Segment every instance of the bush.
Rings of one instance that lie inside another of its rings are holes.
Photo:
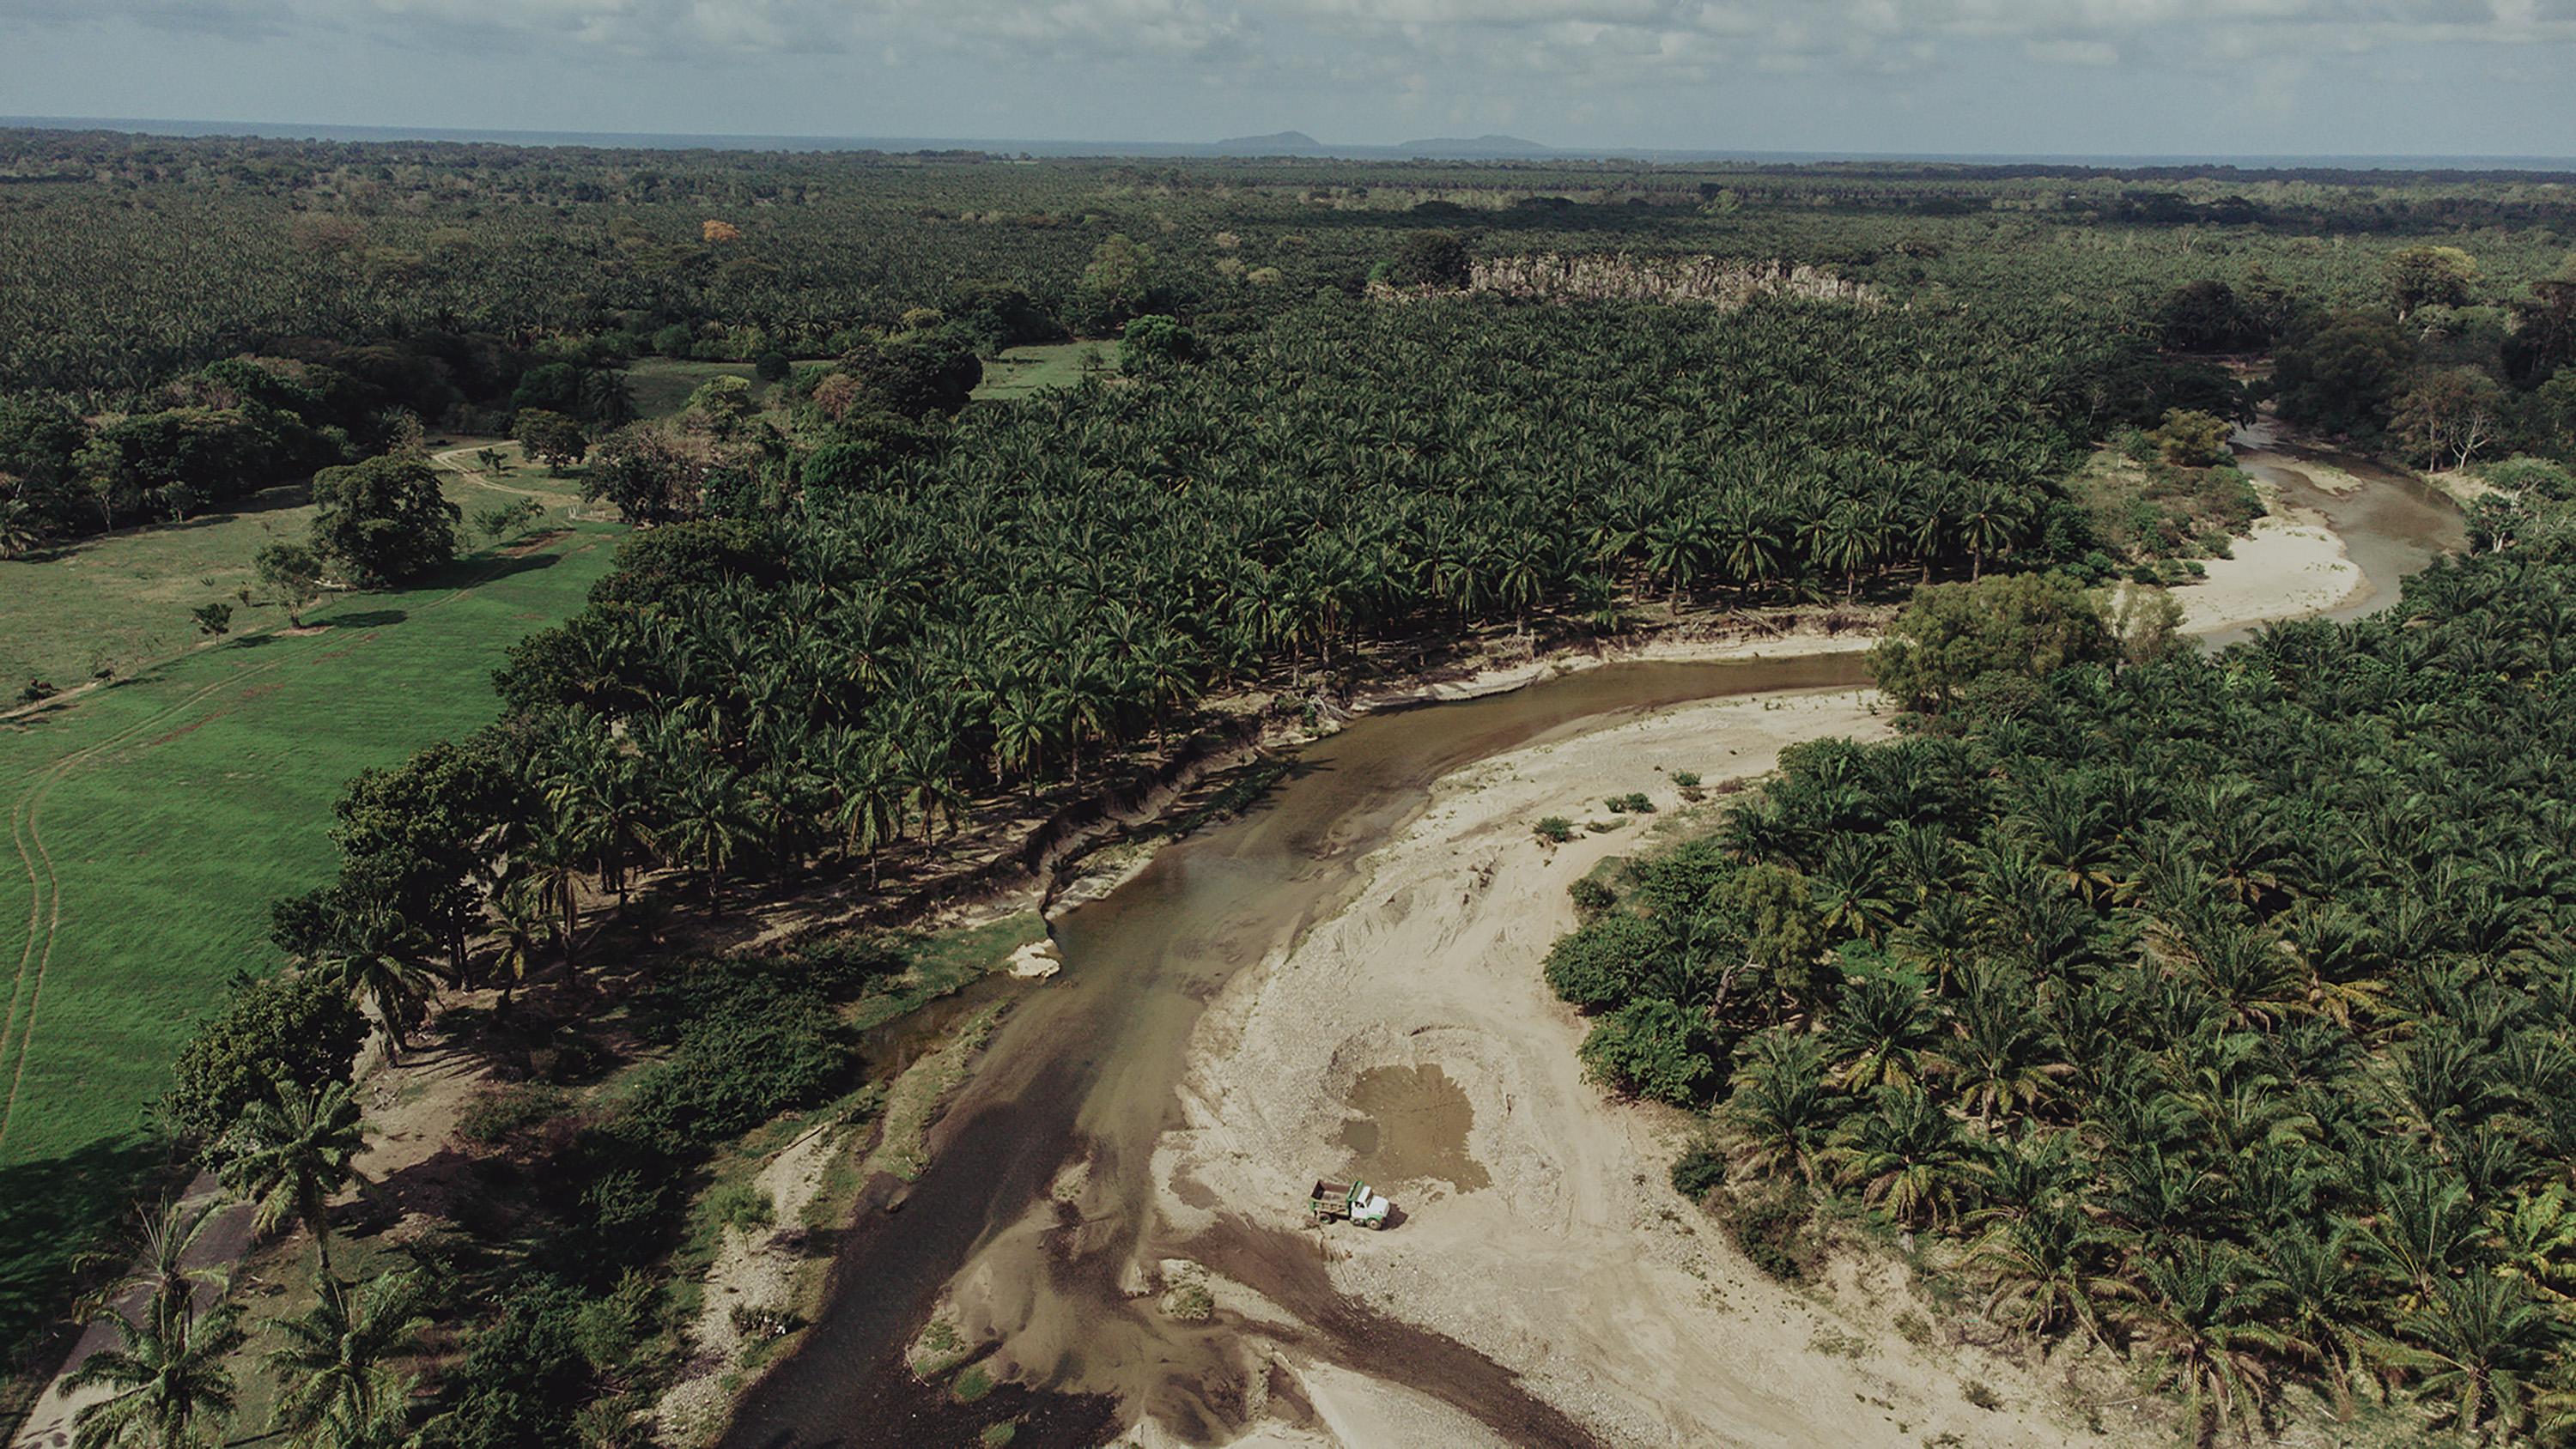
[[[1588,1011],[1614,1007],[1634,998],[1640,983],[1671,948],[1662,931],[1646,919],[1630,914],[1605,914],[1597,917],[1555,943],[1545,960],[1544,977],[1559,997]]]
[[[1702,1202],[1725,1182],[1728,1168],[1724,1155],[1711,1143],[1704,1141],[1692,1145],[1670,1167],[1670,1180],[1675,1190],[1695,1203]]]
[[[708,1194],[703,1206],[704,1214],[715,1223],[753,1233],[775,1222],[775,1206],[770,1194],[752,1182],[733,1182],[720,1185]]]
[[[1161,314],[1149,314],[1131,319],[1123,329],[1119,352],[1121,370],[1132,375],[1140,375],[1186,363],[1197,357],[1198,343],[1195,334],[1173,317]]]
[[[1780,1281],[1797,1282],[1808,1276],[1813,1248],[1808,1228],[1813,1215],[1813,1200],[1799,1184],[1774,1182],[1728,1195],[1717,1214],[1722,1228],[1756,1268]]]
[[[237,981],[221,1010],[199,1027],[180,1052],[165,1105],[183,1136],[210,1144],[229,1128],[252,1099],[269,1095],[279,1077],[304,1087],[346,1079],[369,1027],[339,986],[315,972]]]
[[[477,1094],[459,1114],[457,1130],[467,1141],[494,1146],[526,1130],[552,1119],[567,1110],[569,1099],[563,1089],[545,1084],[520,1084],[491,1089]]]
[[[1704,1085],[1722,1074],[1707,1050],[1704,1024],[1692,1013],[1668,999],[1632,1000],[1612,1015],[1597,1022],[1579,1050],[1589,1078],[1617,1092],[1683,1106],[1699,1106],[1706,1095]]]
[[[1544,842],[1558,844],[1572,840],[1576,833],[1572,822],[1564,817],[1551,815],[1540,819],[1533,828],[1537,838]]]
[[[648,1040],[672,1042],[671,1056],[641,1073],[628,1099],[624,1122],[658,1150],[675,1154],[731,1138],[784,1110],[822,1100],[839,1083],[852,1062],[852,1048],[839,1029],[831,1002],[818,983],[800,975],[801,962],[724,957],[697,963],[646,995],[640,1027]],[[873,958],[850,954],[827,957],[857,971]]]
[[[1631,792],[1619,798],[1614,808],[1637,814],[1651,814],[1656,812],[1656,808],[1647,794],[1643,792]]]
[[[1589,919],[1609,910],[1617,904],[1618,898],[1614,890],[1606,883],[1596,878],[1588,876],[1570,883],[1569,894],[1579,914]]]
[[[1956,703],[1972,682],[1992,673],[2036,679],[2067,665],[2109,661],[2116,647],[2097,607],[2081,583],[2063,574],[1994,576],[1976,582],[1921,587],[1870,655],[1870,667],[1880,687],[1913,711],[1938,712]]]
[[[1446,230],[1427,229],[1408,233],[1399,245],[1387,273],[1387,280],[1398,286],[1428,286],[1451,287],[1464,285],[1471,273],[1472,257],[1464,241]]]
[[[556,1282],[522,1285],[509,1295],[500,1320],[471,1337],[463,1365],[448,1380],[457,1407],[447,1419],[448,1441],[458,1449],[552,1449],[578,1441],[572,1421],[575,1408],[589,1398],[596,1387],[595,1368],[583,1347],[584,1301],[577,1292]]]
[[[1683,789],[1698,788],[1702,783],[1702,776],[1697,772],[1689,770],[1676,770],[1671,773],[1671,779],[1676,786]]]

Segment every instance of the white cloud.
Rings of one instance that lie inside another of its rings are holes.
[[[1506,76],[1617,96],[1651,85],[1692,86],[1718,74],[1930,75],[1968,56],[2016,55],[2039,69],[2253,67],[2283,54],[2368,53],[2439,44],[2489,48],[2527,68],[2563,73],[2531,48],[2576,45],[2576,0],[0,0],[0,28],[121,20],[155,30],[275,37],[339,32],[443,47],[697,60],[824,54],[962,57],[976,64],[1056,71],[1076,86],[1138,67],[1192,66],[1186,75],[1289,87],[1421,70],[1437,103],[1487,94]]]

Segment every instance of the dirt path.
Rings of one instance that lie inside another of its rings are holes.
[[[471,485],[496,492],[527,499],[546,507],[563,509],[567,517],[575,521],[616,521],[613,512],[586,516],[581,510],[583,500],[579,493],[521,487],[499,482],[481,469],[468,466],[464,460],[485,449],[516,449],[519,445],[508,439],[480,440],[434,453],[431,461]],[[530,466],[522,456],[521,467]]]

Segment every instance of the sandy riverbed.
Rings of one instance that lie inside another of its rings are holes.
[[[1389,1189],[1408,1219],[1382,1235],[1346,1228],[1323,1234],[1334,1288],[1477,1348],[1610,1444],[1919,1445],[1951,1432],[1976,1445],[2059,1445],[2071,1436],[2030,1371],[1969,1349],[1916,1347],[1890,1326],[1910,1301],[1891,1278],[1828,1303],[1763,1278],[1665,1182],[1665,1169],[1691,1125],[1679,1112],[1609,1100],[1579,1074],[1582,1021],[1548,992],[1538,967],[1550,944],[1575,923],[1566,888],[1607,856],[1640,850],[1651,828],[1637,825],[1548,847],[1530,829],[1543,814],[1606,819],[1600,797],[1643,788],[1669,820],[1682,803],[1669,772],[1694,769],[1710,782],[1767,773],[1791,742],[1887,733],[1865,692],[1688,705],[1472,766],[1442,782],[1428,811],[1368,860],[1365,890],[1282,959],[1236,978],[1194,1032],[1181,1127],[1164,1137],[1155,1164],[1161,1211],[1178,1233],[1216,1229],[1229,1214],[1261,1227],[1299,1229],[1311,1178],[1357,1171]],[[1257,1427],[1245,1443],[1492,1444],[1491,1430],[1410,1390],[1282,1352],[1312,1411]],[[1988,1412],[1963,1397],[1970,1382],[1991,1386],[2004,1407]]]

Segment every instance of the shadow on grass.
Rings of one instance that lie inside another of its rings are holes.
[[[405,622],[409,616],[408,611],[398,608],[361,611],[335,615],[319,622],[326,628],[336,629],[389,627]]]
[[[0,1370],[14,1376],[51,1369],[50,1359],[70,1343],[69,1307],[82,1285],[79,1260],[84,1253],[112,1243],[132,1204],[166,1174],[167,1158],[160,1145],[136,1134],[91,1143],[63,1155],[0,1166]]]

